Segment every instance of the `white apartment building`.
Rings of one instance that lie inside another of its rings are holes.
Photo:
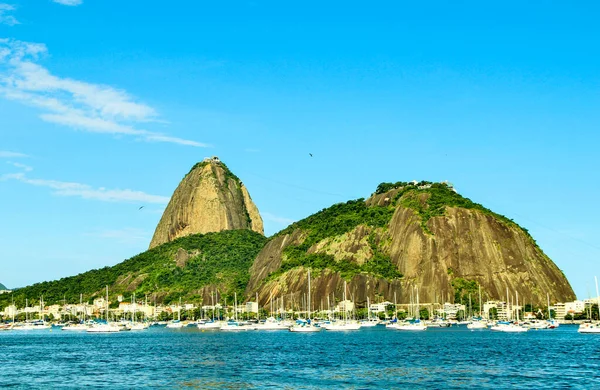
[[[465,312],[465,305],[459,304],[445,303],[443,308],[441,312],[446,318],[451,319],[455,319],[458,312],[461,311]]]
[[[385,312],[387,307],[390,305],[394,305],[393,304],[392,302],[384,301],[386,302],[376,303],[372,303],[369,308],[372,313],[378,313]]]
[[[258,313],[259,309],[258,306],[259,306],[257,302],[247,302],[245,306],[245,312],[250,313]]]
[[[353,311],[355,306],[354,307],[354,302],[353,302],[349,300],[347,300],[339,302],[334,311],[340,312]]]

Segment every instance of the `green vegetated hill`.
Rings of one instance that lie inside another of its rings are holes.
[[[370,198],[335,205],[293,224],[271,238],[259,254],[250,271],[251,276],[247,291],[249,297],[258,292],[262,305],[281,295],[300,303],[307,288],[306,270],[310,267],[313,273],[312,306],[317,308],[327,296],[340,301],[344,281],[348,282],[348,295],[361,304],[369,297],[373,301],[384,299],[392,300],[395,293],[399,302],[407,303],[418,288],[421,302],[442,302],[468,299],[469,294],[475,297],[480,284],[486,299],[504,299],[507,287],[513,296],[517,291],[521,298],[537,304],[545,302],[547,292],[555,302],[574,298],[574,294],[564,275],[537,245],[528,232],[513,221],[461,196],[447,183],[381,183]]]
[[[328,301],[332,303],[341,300],[345,280],[348,297],[363,306],[368,297],[372,302],[397,299],[398,303],[407,303],[418,288],[421,302],[465,302],[470,296],[475,297],[480,285],[485,299],[506,299],[506,289],[528,303],[544,304],[548,293],[553,302],[573,300],[575,295],[564,275],[537,245],[528,232],[513,221],[461,196],[449,184],[424,182],[416,183],[381,183],[372,197],[334,205],[295,223],[268,239],[245,226],[240,230],[226,230],[218,233],[192,234],[164,243],[119,264],[51,282],[40,283],[0,296],[0,307],[6,306],[13,297],[20,307],[28,297],[33,304],[43,295],[46,303],[58,303],[65,297],[68,302],[77,302],[81,293],[86,301],[104,295],[104,286],[109,285],[111,297],[121,293],[127,299],[132,294],[167,304],[181,298],[188,302],[210,302],[212,293],[217,291],[221,302],[225,297],[230,303],[234,293],[250,298],[257,294],[263,306],[278,298],[285,298],[287,306],[299,307],[307,290],[307,269],[312,269],[311,307],[316,308]],[[199,177],[186,176],[184,186],[216,180],[205,189],[221,188],[227,173],[218,163],[197,165],[192,171]],[[179,208],[192,220],[202,204],[184,206],[175,201],[175,194],[170,203]],[[229,204],[227,190],[215,192]],[[204,196],[202,191],[193,196],[196,201]],[[192,191],[182,190],[184,201]]]
[[[1,282],[0,285],[0,290],[6,290],[7,289],[6,286],[4,286]]]
[[[127,298],[134,292],[139,299],[147,294],[150,302],[156,298],[157,302],[167,303],[180,299],[190,302],[210,301],[211,293],[218,292],[219,297],[231,300],[235,292],[243,294],[249,278],[249,269],[254,259],[266,241],[264,236],[250,230],[231,230],[217,233],[197,234],[183,237],[151,249],[114,266],[90,271],[55,281],[40,283],[16,290],[13,294],[0,294],[0,307],[6,306],[13,297],[18,306],[23,306],[27,297],[32,305],[42,296],[46,304],[59,303],[65,298],[67,302],[78,302],[82,293],[86,302],[104,295],[104,288],[108,284],[111,298],[120,293]]]

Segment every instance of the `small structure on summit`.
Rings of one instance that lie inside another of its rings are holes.
[[[203,160],[203,162],[207,163],[221,163],[220,158],[216,156],[211,156],[213,157],[205,157]]]

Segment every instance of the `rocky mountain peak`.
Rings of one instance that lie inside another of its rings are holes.
[[[173,194],[156,229],[150,245],[150,249],[183,236],[199,233],[217,232],[225,230],[248,229],[264,235],[263,222],[257,207],[253,202],[246,187],[228,168],[218,157],[209,157],[196,164],[183,179]]]

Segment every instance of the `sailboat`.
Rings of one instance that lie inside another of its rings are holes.
[[[149,328],[149,323],[142,322],[138,322],[136,318],[136,310],[137,304],[135,298],[135,292],[132,296],[132,317],[131,322],[126,325],[127,328],[132,331],[140,331],[145,330]]]
[[[180,329],[184,327],[183,323],[181,321],[181,315],[180,317],[181,311],[181,298],[180,296],[179,303],[177,308],[178,314],[178,318],[179,319],[170,321],[166,326],[166,328],[175,329]]]
[[[499,332],[512,333],[520,333],[527,332],[529,329],[508,321],[498,321],[495,325],[490,328],[490,330]],[[509,305],[509,299],[508,286],[507,288],[507,316],[510,315],[511,309],[512,305]],[[518,292],[517,295],[517,301],[516,318],[517,322],[519,321],[518,298]]]
[[[221,331],[246,331],[252,329],[248,326],[245,326],[239,323],[237,315],[238,311],[237,304],[237,293],[234,292],[234,320],[230,319],[227,323],[223,324],[220,328]]]
[[[68,331],[85,331],[89,328],[89,324],[85,323],[84,318],[85,320],[85,307],[83,306],[82,295],[81,293],[80,296],[80,307],[82,307],[84,312],[84,317],[83,319],[79,319],[79,323],[70,323],[65,326],[61,328],[61,330]]]
[[[328,331],[345,331],[358,330],[362,327],[360,323],[354,322],[348,320],[348,309],[347,305],[348,303],[346,295],[347,285],[346,281],[344,281],[344,291],[343,295],[344,307],[344,321],[337,321],[323,326],[324,329]]]
[[[394,329],[400,326],[398,319],[397,299],[397,295],[395,291],[394,293],[394,317],[392,320],[388,321],[386,325],[386,329]],[[387,314],[386,312],[386,316],[387,318]]]
[[[547,323],[548,321],[548,325],[547,329],[554,329],[559,327],[559,323],[557,320],[553,319],[551,314],[550,307],[550,302],[549,295],[547,292],[547,296],[548,314],[548,318]]]
[[[109,311],[108,290],[108,286],[106,286],[106,323],[97,323],[90,327],[85,331],[88,333],[115,333],[120,331],[120,328],[118,326],[109,323]]]
[[[308,293],[307,310],[307,314],[308,320],[297,320],[295,325],[293,325],[288,329],[292,332],[302,333],[311,332],[317,332],[321,330],[321,328],[316,326],[310,322],[310,317],[311,311],[310,313],[311,297],[311,286],[310,267],[308,270]]]
[[[578,331],[579,333],[590,334],[600,334],[600,322],[595,322],[597,323],[582,323],[579,328]],[[598,306],[600,309],[600,295],[598,289],[598,284],[597,277],[595,277],[596,291],[598,302]]]
[[[212,317],[210,321],[202,321],[197,324],[197,328],[203,330],[216,330],[220,329],[223,325],[222,321],[215,321],[215,310],[214,293],[215,292],[211,293],[212,313]]]
[[[483,320],[481,311],[482,307],[481,291],[481,287],[479,284],[478,288],[479,300],[479,318],[475,321],[473,321],[467,325],[467,328],[471,330],[476,330],[487,329],[487,321]]]
[[[360,322],[361,326],[364,327],[373,327],[379,324],[381,322],[377,319],[371,317],[370,304],[370,300],[368,296],[367,298],[367,319]]]
[[[392,329],[406,331],[423,331],[427,329],[427,325],[420,320],[419,299],[418,287],[415,287],[416,291],[416,307],[412,307],[416,315],[416,319],[411,322],[406,322]]]
[[[271,314],[262,324],[259,320],[259,324],[254,328],[257,330],[271,331],[280,330],[287,330],[289,327],[285,325],[282,321],[279,321],[274,317]],[[270,298],[271,308],[270,312],[273,313],[272,304],[272,294]],[[258,293],[257,295],[257,305],[258,303]]]
[[[23,331],[35,330],[39,330],[50,329],[51,325],[48,324],[42,319],[29,322],[27,314],[28,312],[28,299],[26,299],[26,307],[25,311],[26,315],[26,320],[24,324],[18,326],[14,326],[13,329]],[[40,306],[43,310],[43,304],[40,298]],[[44,313],[41,310],[40,313]]]

